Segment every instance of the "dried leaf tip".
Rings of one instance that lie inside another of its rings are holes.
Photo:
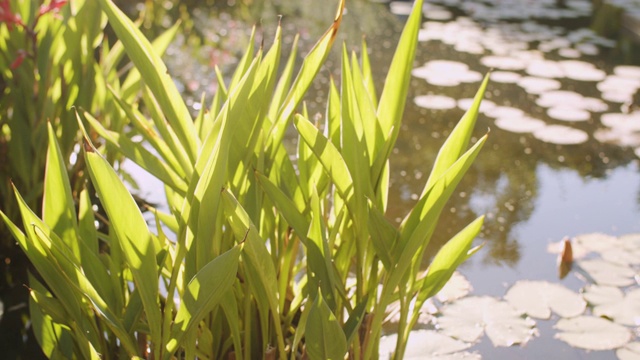
[[[573,260],[573,253],[572,249],[571,240],[566,236],[562,241],[562,248],[560,253],[558,257],[558,274],[560,279],[564,279],[571,269]]]

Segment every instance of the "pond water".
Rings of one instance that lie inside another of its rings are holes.
[[[577,293],[592,281],[578,268],[559,280],[555,254],[548,251],[549,244],[591,232],[619,236],[640,232],[640,114],[627,107],[640,84],[640,70],[616,40],[600,37],[588,29],[592,21],[591,1],[567,0],[564,7],[557,7],[556,1],[467,1],[445,0],[428,2],[403,127],[392,159],[391,218],[401,219],[422,190],[436,154],[446,136],[461,116],[467,99],[473,97],[483,75],[495,68],[477,128],[477,137],[490,130],[489,140],[442,216],[432,242],[433,251],[480,214],[487,214],[483,231],[477,241],[486,245],[459,269],[473,287],[469,296],[489,296],[500,298],[519,280],[539,280],[560,284]],[[201,91],[211,95],[215,90],[212,66],[216,64],[228,71],[247,44],[252,23],[260,23],[258,34],[267,44],[281,13],[286,41],[300,32],[303,54],[331,22],[334,6],[310,1],[254,1],[251,6],[191,7],[192,31],[197,37],[180,36],[166,55],[169,68],[196,111]],[[362,34],[366,34],[374,69],[381,85],[404,19],[407,2],[377,3],[350,0],[340,36],[353,50],[358,48]],[[464,351],[488,359],[539,359],[544,357],[570,359],[615,359],[615,350],[586,351],[556,338],[559,316],[553,314],[550,320],[536,320],[537,335],[524,346],[495,347],[485,335]],[[339,57],[335,54],[329,60],[309,99],[309,113],[323,113],[328,75],[333,72],[339,79]],[[635,325],[626,327],[630,334],[627,342],[638,342],[639,313]],[[621,287],[628,293],[638,288],[637,280]],[[628,266],[638,279],[638,263],[631,262]]]

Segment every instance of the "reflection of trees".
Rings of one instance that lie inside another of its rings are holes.
[[[553,169],[574,169],[582,178],[606,178],[609,170],[629,163],[635,157],[630,151],[592,141],[582,145],[562,146],[543,143],[527,134],[519,135],[506,132],[492,126],[492,120],[481,115],[476,127],[480,136],[488,126],[492,128],[488,142],[450,200],[442,215],[430,246],[433,252],[481,213],[488,215],[480,237],[486,241],[487,255],[483,262],[514,266],[520,258],[520,246],[515,228],[519,223],[526,222],[533,213],[538,191],[539,182],[537,170],[540,164],[545,164]],[[396,201],[389,203],[390,218],[403,217],[413,203],[412,194],[420,194],[440,146],[462,114],[461,110],[431,111],[409,104],[407,108],[405,126],[398,139],[397,152],[392,159],[392,174],[393,186],[389,196]],[[512,99],[505,96],[500,100],[501,105],[506,101],[530,113],[536,110],[527,109],[526,95],[512,91]],[[476,84],[444,89],[454,98],[471,97],[475,91]],[[415,81],[413,88],[414,94],[427,94],[430,87],[420,81]],[[583,123],[584,131],[592,132],[596,125]],[[489,92],[493,92],[502,85],[490,85]]]

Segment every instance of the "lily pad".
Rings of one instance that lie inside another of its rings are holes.
[[[629,78],[635,78],[640,79],[640,66],[626,65],[619,65],[614,68],[614,74],[622,77]]]
[[[588,111],[573,107],[564,105],[554,106],[547,110],[547,115],[552,118],[558,120],[570,122],[577,122],[586,121],[590,119],[591,115]]]
[[[484,296],[480,297],[466,297],[449,304],[442,308],[442,316],[437,319],[438,326],[444,334],[468,342],[477,342],[485,332],[494,345],[505,347],[517,344],[524,344],[538,334],[535,328],[535,321],[528,317],[524,317],[508,303],[492,297]]]
[[[537,101],[536,99],[536,104],[542,107],[550,108],[556,106],[567,106],[567,104],[577,104],[582,102],[584,98],[581,94],[573,91],[561,90],[556,90],[543,93]]]
[[[575,60],[567,60],[559,62],[559,63],[564,72],[566,77],[570,79],[581,81],[601,81],[606,78],[606,74],[603,70],[598,69],[591,63]]]
[[[485,111],[485,115],[492,118],[509,118],[522,117],[525,115],[524,111],[518,108],[507,106],[497,106]]]
[[[565,76],[565,73],[562,68],[557,62],[549,60],[535,60],[530,63],[525,70],[526,73],[532,76],[547,78],[561,78]]]
[[[619,360],[635,360],[640,359],[640,342],[634,342],[628,344],[621,348],[616,351],[616,354]]]
[[[623,287],[631,285],[635,283],[634,277],[637,273],[630,267],[600,259],[594,259],[590,260],[582,260],[576,263],[581,268],[599,285],[607,285]]]
[[[561,84],[558,80],[536,77],[528,76],[520,79],[517,83],[517,85],[523,88],[527,93],[534,94],[539,94],[554,90],[560,89]]]
[[[560,125],[549,125],[537,130],[533,133],[534,137],[544,142],[561,145],[565,145],[580,144],[586,142],[589,138],[587,132],[569,127]]]
[[[508,302],[515,308],[535,318],[546,319],[550,319],[552,311],[562,317],[572,317],[577,316],[583,313],[586,307],[586,303],[580,295],[559,284],[552,283],[544,281],[536,281],[522,280],[515,283],[509,290],[504,298]]]
[[[631,326],[640,326],[640,288],[636,288],[626,294],[617,287],[592,285],[586,288],[583,296],[590,304],[594,305],[593,314],[599,316],[608,318],[619,324]]]
[[[492,82],[503,83],[517,83],[522,77],[523,76],[519,74],[514,72],[508,71],[495,71],[493,72],[492,72],[490,77]]]
[[[521,116],[510,118],[506,117],[502,117],[495,120],[495,125],[499,128],[509,132],[518,133],[530,133],[545,127],[546,125],[544,121],[526,116]]]
[[[461,110],[466,111],[470,108],[474,101],[474,99],[470,98],[465,98],[457,100],[457,105]],[[489,100],[483,100],[480,105],[479,110],[482,114],[496,107],[495,103]]]
[[[404,359],[436,359],[440,360],[451,359],[481,359],[480,355],[462,351],[470,347],[471,344],[458,340],[432,330],[416,330],[409,333],[405,355]],[[397,334],[391,334],[380,338],[379,354],[382,359],[389,359],[394,350],[397,339]]]
[[[521,70],[525,69],[527,65],[525,61],[523,60],[508,56],[489,55],[481,58],[480,62],[487,67],[492,68],[503,70]]]
[[[450,302],[464,297],[468,295],[472,290],[472,285],[463,275],[456,271],[447,282],[444,287],[440,290],[436,296],[439,301],[444,302]]]
[[[436,110],[446,110],[450,109],[455,108],[457,104],[455,99],[442,95],[421,95],[414,98],[414,101],[417,106],[429,109]]]
[[[574,347],[590,350],[612,350],[624,346],[631,338],[631,332],[625,327],[599,317],[589,316],[581,316],[576,318],[564,319],[560,319],[554,327],[560,331],[554,336]]]

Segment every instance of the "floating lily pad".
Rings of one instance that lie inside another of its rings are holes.
[[[535,94],[539,94],[554,90],[560,89],[561,84],[558,80],[544,78],[527,76],[520,79],[516,84],[521,87],[528,93]]]
[[[577,122],[586,121],[590,119],[591,115],[588,111],[564,105],[554,106],[547,110],[547,115],[552,118],[558,120],[572,122]]]
[[[630,291],[626,294],[617,287],[606,286],[590,285],[585,290],[583,296],[590,304],[594,305],[593,314],[599,316],[608,318],[619,324],[631,326],[640,326],[640,287]]]
[[[503,130],[515,133],[530,133],[543,128],[547,125],[544,121],[526,116],[509,118],[511,117],[502,117],[495,120],[495,125],[499,128]]]
[[[582,100],[581,107],[582,108],[589,111],[594,112],[602,112],[607,111],[609,107],[605,102],[598,98],[587,97]]]
[[[481,58],[480,62],[487,67],[492,68],[503,70],[521,70],[525,69],[527,65],[525,61],[515,58],[508,56],[487,55]]]
[[[626,130],[619,128],[607,128],[603,129],[598,129],[593,133],[593,137],[597,140],[603,143],[607,143],[614,144],[624,147],[628,146],[631,147],[635,147],[640,146],[640,133],[636,132],[630,132]]]
[[[447,282],[444,287],[440,290],[436,296],[439,301],[444,302],[450,302],[464,297],[468,295],[472,290],[472,285],[463,275],[456,271]]]
[[[441,86],[456,86],[463,82],[468,83],[480,81],[483,77],[480,73],[470,70],[466,64],[458,62],[446,60],[434,60],[429,62],[428,62],[421,67],[416,68],[412,70],[412,75],[425,80],[431,84]]]
[[[469,109],[473,103],[474,99],[470,98],[465,98],[457,100],[457,105],[461,110],[465,111]],[[492,109],[496,107],[495,103],[489,100],[483,100],[480,105],[479,112],[483,113]]]
[[[601,81],[606,78],[606,74],[603,70],[598,69],[591,63],[586,62],[577,60],[568,60],[559,62],[560,66],[564,72],[566,77],[570,79],[581,81]]]
[[[492,82],[503,83],[517,83],[522,77],[523,76],[519,74],[514,72],[508,71],[495,71],[493,72],[492,72],[490,77]]]
[[[582,260],[576,263],[599,285],[624,286],[628,286],[635,283],[634,277],[636,273],[631,267],[622,265],[599,259],[594,259],[590,260]]]
[[[582,102],[584,98],[583,95],[573,91],[559,90],[542,93],[536,102],[537,105],[547,108],[557,106],[566,106],[570,104],[575,107],[579,107],[581,106],[574,105]]]
[[[617,113],[609,113],[601,115],[601,123],[606,126],[619,129],[626,132],[640,131],[640,112],[634,112],[629,114]]]
[[[640,66],[626,65],[619,65],[614,68],[614,74],[625,78],[635,78],[640,79]]]
[[[532,76],[547,78],[561,78],[565,76],[565,73],[562,68],[557,62],[549,60],[535,60],[529,64],[525,70],[526,73]]]
[[[640,359],[640,342],[635,342],[627,344],[621,348],[616,351],[616,355],[619,360],[635,360]]]
[[[554,336],[572,346],[589,350],[612,350],[624,346],[631,338],[631,333],[627,328],[602,318],[590,316],[581,316],[576,318],[564,319],[560,319],[554,328],[561,331]]]
[[[552,311],[562,317],[572,317],[577,316],[583,313],[586,307],[586,303],[580,295],[559,284],[552,283],[544,281],[536,281],[522,280],[515,283],[509,290],[504,298],[508,302],[515,308],[535,318],[545,319],[549,319]]]
[[[580,259],[591,253],[597,253],[605,260],[612,263],[620,264],[624,266],[633,265],[640,265],[640,234],[630,234],[618,237],[600,233],[590,233],[577,236],[571,240],[574,259]],[[560,253],[562,242],[550,243],[547,250],[552,253]]]
[[[421,107],[434,110],[446,110],[450,109],[455,108],[457,104],[455,99],[442,95],[422,95],[414,98],[415,104]]]
[[[438,326],[444,334],[468,342],[478,341],[485,331],[494,346],[511,346],[515,344],[525,344],[537,334],[535,327],[535,321],[528,317],[524,317],[508,303],[488,296],[481,297],[466,297],[449,304],[442,308],[442,316],[437,319]]]
[[[624,77],[617,75],[608,75],[603,81],[599,82],[596,86],[598,90],[602,92],[615,91],[623,91],[628,93],[633,94],[640,85],[640,78],[632,78]]]
[[[581,52],[582,54],[587,55],[594,56],[599,54],[600,52],[599,48],[595,45],[590,43],[580,43],[575,45],[575,48]]]
[[[410,332],[406,346],[405,359],[435,359],[439,360],[452,359],[481,359],[480,355],[462,351],[471,347],[471,344],[458,340],[432,330],[416,330]],[[391,354],[395,351],[395,346],[397,339],[397,334],[390,335],[381,337],[379,349],[380,358],[385,359],[391,358]]]
[[[408,3],[403,1],[393,1],[389,3],[389,9],[392,14],[400,16],[407,16],[411,14],[412,7],[412,3]]]
[[[492,108],[485,111],[485,115],[492,118],[509,118],[522,117],[526,114],[521,109],[507,106],[496,106]]]
[[[622,103],[620,104],[626,103],[632,100],[633,93],[626,90],[617,89],[613,90],[609,90],[602,92],[601,98],[605,100],[616,103]]]
[[[558,54],[563,57],[568,58],[572,58],[576,59],[581,57],[582,55],[581,51],[577,49],[573,48],[562,48],[558,50]]]
[[[565,145],[580,144],[586,142],[589,138],[587,133],[583,131],[565,126],[559,125],[549,125],[537,130],[533,133],[534,137],[544,142],[561,145]]]

